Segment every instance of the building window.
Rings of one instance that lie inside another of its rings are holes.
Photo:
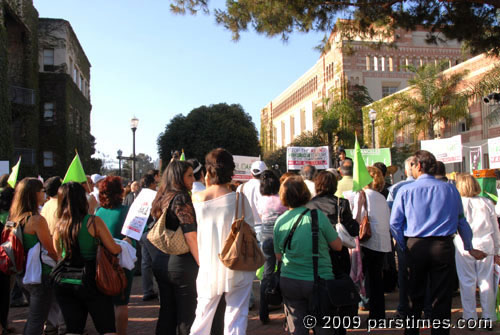
[[[382,86],[382,97],[385,97],[392,94],[397,92],[398,90],[398,86]]]
[[[290,116],[290,141],[294,141],[293,140],[295,136],[295,121],[294,123],[295,118],[292,116]]]
[[[73,61],[71,57],[69,59],[69,67],[68,72],[70,76],[72,76],[73,70]]]
[[[53,152],[51,151],[44,151],[43,154],[44,163],[44,167],[53,167],[54,165]]]
[[[381,71],[385,71],[385,57],[381,57]]]
[[[54,49],[44,49],[43,52],[43,59],[44,71],[54,71]]]
[[[376,56],[374,56],[373,59],[373,64],[374,62],[373,67],[374,71],[378,71],[378,61]]]
[[[83,93],[84,87],[84,79],[82,75],[80,75],[79,86],[80,89]]]
[[[78,77],[78,68],[77,70],[76,65],[73,69],[73,80],[76,84],[77,83]]]
[[[54,103],[50,103],[44,103],[44,107],[43,120],[46,122],[54,122],[55,120],[55,108]]]
[[[369,71],[370,71],[370,56],[366,56],[366,70]]]
[[[389,71],[391,72],[395,71],[394,70],[393,58],[391,57],[389,57],[388,61],[389,65],[388,63]]]
[[[461,121],[463,122],[459,122],[459,132],[466,132],[470,130],[470,125],[465,121]]]

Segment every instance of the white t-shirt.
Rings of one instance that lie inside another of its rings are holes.
[[[203,191],[207,188],[206,187],[203,183],[195,181],[193,184],[192,191],[191,189],[192,194],[196,193],[197,192]]]
[[[248,200],[251,208],[255,224],[255,231],[259,240],[260,240],[261,226],[262,222],[257,209],[257,206],[262,196],[260,192],[260,179],[253,178],[247,182],[241,185],[237,188],[237,192],[241,192],[243,186],[243,192]]]

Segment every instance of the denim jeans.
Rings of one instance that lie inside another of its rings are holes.
[[[147,232],[142,235],[140,242],[142,255],[141,264],[142,283],[143,293],[144,296],[149,295],[153,295],[155,292],[154,287],[152,265],[152,257],[149,251],[149,249],[146,245],[149,241],[146,240]]]
[[[270,279],[275,269],[276,263],[276,257],[274,251],[274,246],[272,238],[266,238],[262,243],[262,250],[264,255],[266,259],[264,266],[263,278],[261,282],[260,289],[260,303],[259,314],[260,320],[264,321],[268,319],[269,317],[268,301],[265,292],[267,287]]]
[[[44,324],[48,317],[53,297],[53,289],[50,284],[49,275],[42,275],[42,284],[37,284],[23,285],[29,295],[29,308],[27,320],[24,330],[24,335],[38,335],[43,334]]]

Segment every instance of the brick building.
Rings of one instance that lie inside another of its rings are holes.
[[[0,133],[2,137],[0,144],[0,161],[10,161],[11,165],[22,155],[21,177],[39,175],[46,177],[53,175],[63,175],[74,155],[74,150],[78,149],[83,165],[90,163],[94,148],[94,139],[90,133],[90,64],[68,21],[55,19],[40,19],[32,0],[2,0],[0,4]]]
[[[393,38],[389,39],[378,38],[349,41],[343,39],[340,34],[334,29],[330,37],[331,50],[322,54],[315,64],[305,73],[261,110],[261,139],[263,150],[272,150],[289,144],[301,133],[314,130],[316,122],[314,112],[317,107],[322,105],[324,98],[331,96],[334,91],[346,83],[362,85],[366,87],[372,100],[376,100],[405,88],[411,73],[406,70],[405,66],[412,64],[418,66],[426,63],[447,60],[450,66],[458,64],[466,58],[462,54],[461,45],[453,41],[436,45],[430,45],[425,42],[426,32],[422,27],[414,31],[397,30]],[[397,47],[391,47],[389,43],[394,43]],[[375,44],[379,47],[374,48]]]

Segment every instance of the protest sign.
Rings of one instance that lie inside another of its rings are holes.
[[[490,164],[490,168],[493,169],[500,168],[500,137],[498,137],[494,138],[488,139],[488,152]]]
[[[391,158],[391,153],[389,148],[378,148],[374,149],[361,149],[361,154],[366,166],[371,166],[377,162],[381,162],[388,166],[392,165]],[[346,156],[352,159],[354,158],[354,149],[346,149]]]
[[[155,197],[157,192],[146,188],[141,190],[139,194],[132,204],[130,208],[124,223],[121,233],[124,235],[136,240],[140,240],[146,225],[151,209],[152,203]]]
[[[250,169],[253,162],[258,161],[261,159],[258,157],[233,155],[233,157],[235,165],[235,169],[234,173],[233,180],[246,181],[250,180],[252,177]]]
[[[446,164],[451,163],[462,162],[462,148],[461,135],[457,135],[452,137],[443,139],[427,140],[421,140],[421,149],[431,152],[435,156],[436,160],[441,161]]]
[[[470,159],[470,170],[471,172],[475,170],[481,170],[483,165],[482,162],[482,148],[481,146],[478,146],[474,147],[470,147],[469,155]]]
[[[305,165],[310,165],[315,166],[316,169],[325,169],[329,168],[330,157],[329,154],[328,146],[323,146],[319,147],[287,147],[287,170],[299,170]]]

